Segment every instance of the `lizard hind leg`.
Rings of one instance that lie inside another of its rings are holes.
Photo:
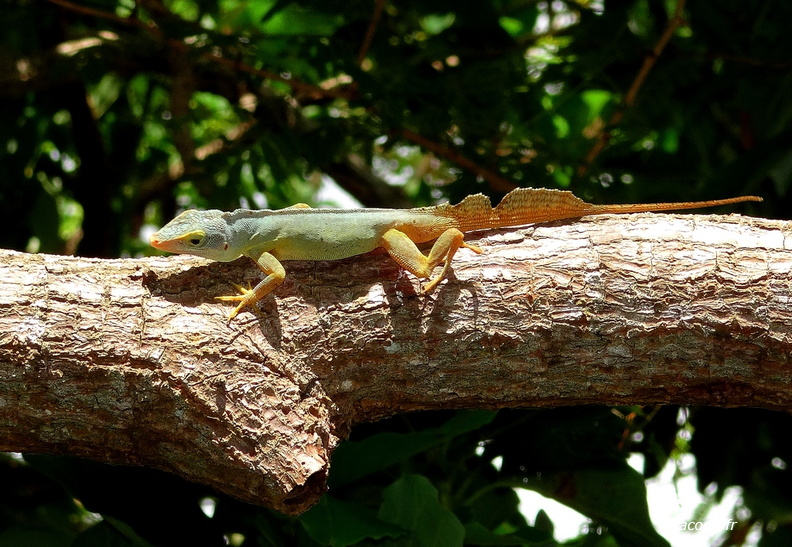
[[[445,278],[456,251],[462,246],[480,254],[482,249],[464,242],[464,234],[456,228],[450,228],[441,234],[432,246],[428,256],[424,255],[417,247],[415,243],[404,233],[395,229],[388,230],[382,237],[381,244],[398,265],[420,278],[429,278],[433,270],[441,262],[445,263],[440,273],[429,281],[421,292],[426,293],[430,291]]]

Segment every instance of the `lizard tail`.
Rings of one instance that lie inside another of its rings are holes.
[[[544,222],[566,218],[574,218],[594,213],[596,207],[581,200],[570,192],[549,189],[517,188],[506,195],[496,207],[492,207],[489,198],[481,194],[470,195],[457,205],[445,205],[439,207],[437,213],[452,218],[458,222],[460,231],[467,231]]]
[[[506,195],[494,209],[489,199],[481,194],[469,196],[455,206],[445,205],[437,208],[436,214],[452,218],[459,224],[459,229],[464,232],[473,230],[530,224],[582,217],[586,215],[650,212],[700,208],[724,205],[748,201],[763,201],[759,197],[749,196],[707,201],[644,204],[602,205],[588,204],[570,192],[551,189],[517,188]]]

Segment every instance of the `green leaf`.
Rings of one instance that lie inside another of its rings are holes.
[[[465,534],[465,544],[485,546],[491,545],[496,546],[528,546],[539,545],[546,546],[555,544],[552,539],[552,535],[545,531],[541,531],[531,527],[526,527],[516,532],[508,534],[497,534],[489,530],[476,521],[465,525],[466,536]]]
[[[52,531],[31,529],[16,527],[10,527],[0,532],[0,547],[12,547],[28,545],[34,545],[40,547],[68,547],[71,543],[71,538]]]
[[[513,37],[519,36],[523,32],[524,28],[523,22],[516,18],[503,16],[499,18],[499,25]]]
[[[538,529],[546,532],[552,535],[555,527],[554,524],[547,513],[543,510],[539,510],[536,517],[534,522],[534,526]]]
[[[103,521],[96,524],[78,536],[72,544],[72,547],[144,547],[152,545],[136,534],[132,528],[124,523],[111,517],[104,517]]]
[[[345,502],[327,495],[308,511],[300,516],[299,520],[310,537],[322,545],[330,545],[334,547],[342,547],[355,544],[366,538],[379,539],[386,537],[398,537],[405,532],[399,527],[381,520],[369,509],[359,504]]]
[[[344,23],[343,15],[338,15],[314,11],[292,4],[279,11],[264,23],[261,29],[264,33],[279,35],[299,35],[330,36]]]
[[[454,13],[448,13],[443,15],[435,14],[429,15],[423,18],[420,22],[422,28],[429,34],[438,34],[451,26],[454,22],[456,17]]]
[[[669,543],[657,533],[649,517],[646,488],[643,476],[625,463],[622,467],[613,469],[585,469],[569,472],[543,473],[541,479],[530,479],[519,484],[558,501],[608,526],[609,530],[620,543],[650,547],[668,547]]]
[[[40,247],[34,250],[38,252],[52,253],[59,252],[61,245],[61,240],[59,236],[59,217],[56,197],[51,194],[56,192],[40,191],[37,196],[30,214],[29,221],[32,233],[39,241]]]
[[[520,500],[514,488],[507,487],[491,488],[491,483],[484,477],[470,484],[472,489],[480,489],[478,494],[469,499],[466,504],[470,512],[470,519],[481,524],[486,528],[504,533],[512,531],[527,524],[523,515],[520,510]]]
[[[387,432],[371,436],[361,441],[351,441],[343,443],[337,448],[333,456],[330,479],[331,487],[335,488],[347,484],[372,473],[389,467],[414,455],[425,451],[456,436],[475,430],[491,422],[497,413],[489,411],[459,411],[442,426],[413,433],[404,434]]]
[[[415,545],[421,547],[451,547],[463,545],[465,530],[462,524],[453,512],[440,504],[438,491],[425,476],[406,474],[383,491],[383,501],[379,514],[382,520],[393,523],[413,532],[412,541],[404,545]]]
[[[488,424],[495,418],[497,412],[482,410],[474,410],[470,411],[458,411],[444,424],[438,428],[440,432],[450,438],[456,436],[475,430]]]
[[[556,138],[562,139],[568,136],[570,131],[569,122],[563,117],[559,115],[555,114],[551,118],[556,131]]]
[[[613,94],[609,91],[597,89],[590,90],[587,90],[581,93],[581,99],[588,108],[589,122],[596,116],[599,116],[606,105],[613,100]]]
[[[670,128],[663,131],[660,135],[661,140],[660,142],[662,150],[670,154],[673,154],[677,152],[679,147],[679,133],[674,129]]]

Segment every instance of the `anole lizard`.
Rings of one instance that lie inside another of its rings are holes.
[[[749,196],[707,201],[647,204],[597,205],[586,203],[569,192],[549,189],[518,188],[507,194],[495,209],[483,194],[470,195],[458,204],[408,209],[313,209],[303,203],[281,210],[237,210],[233,212],[186,210],[150,237],[150,244],[159,250],[196,255],[218,261],[231,261],[241,256],[249,256],[267,276],[252,289],[238,288],[240,295],[217,297],[221,300],[239,302],[228,317],[229,321],[245,308],[251,306],[283,282],[286,274],[280,260],[337,260],[384,248],[399,265],[419,278],[430,278],[434,268],[443,262],[443,269],[425,285],[423,292],[431,291],[445,276],[456,252],[461,246],[480,254],[482,249],[464,242],[464,232],[545,222],[602,214],[634,213],[711,207],[749,201],[762,201],[761,197]],[[415,244],[436,240],[426,257]]]

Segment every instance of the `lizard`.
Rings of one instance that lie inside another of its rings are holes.
[[[267,276],[253,288],[245,288],[235,284],[239,294],[216,299],[238,303],[228,316],[229,322],[243,310],[252,306],[284,281],[286,273],[281,261],[296,260],[337,260],[367,253],[383,247],[397,264],[419,278],[429,278],[421,293],[429,293],[445,278],[455,254],[460,247],[482,254],[482,249],[464,241],[464,232],[572,219],[592,215],[654,212],[719,206],[749,201],[763,201],[759,196],[746,196],[706,201],[638,204],[601,205],[587,203],[568,191],[536,188],[517,188],[505,195],[495,208],[484,194],[469,195],[456,205],[445,204],[411,209],[314,209],[303,203],[279,210],[256,210],[240,209],[230,212],[191,209],[183,212],[150,237],[150,244],[157,249],[168,252],[195,255],[217,261],[231,261],[243,256],[250,257]],[[435,240],[427,256],[416,245]],[[438,275],[431,277],[434,270],[441,262],[444,266]]]

